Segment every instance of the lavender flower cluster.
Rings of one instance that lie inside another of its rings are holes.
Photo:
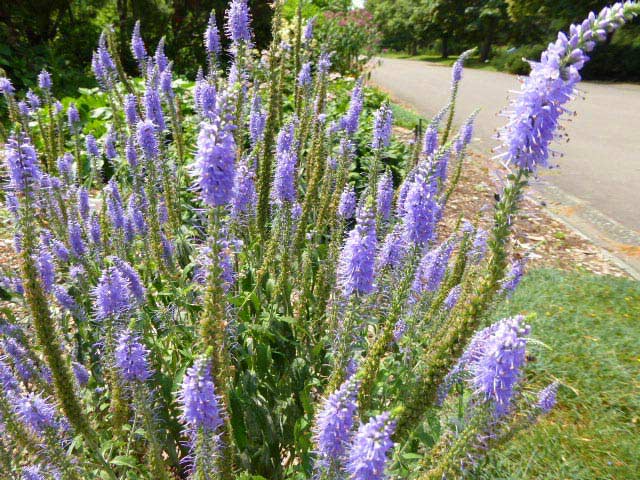
[[[416,449],[410,435],[425,422],[427,412],[451,426],[451,403],[464,404],[464,413],[415,467],[424,478],[453,478],[516,430],[530,427],[555,405],[559,383],[534,393],[523,379],[530,328],[520,315],[483,328],[491,306],[515,291],[524,274],[524,261],[508,259],[509,233],[528,176],[547,163],[560,118],[574,90],[588,51],[640,10],[636,2],[617,4],[572,27],[543,53],[508,112],[509,123],[501,132],[503,159],[516,167],[495,207],[490,230],[468,221],[452,223],[446,207],[464,167],[476,115],[467,119],[457,133],[450,129],[465,55],[454,67],[450,104],[433,118],[423,136],[407,148],[406,171],[400,171],[386,153],[394,141],[392,108],[386,103],[369,116],[364,81],[355,79],[345,114],[336,114],[330,55],[314,39],[314,19],[291,26],[282,21],[282,2],[275,2],[272,47],[259,55],[255,52],[248,0],[232,0],[220,29],[212,12],[201,38],[208,60],[191,89],[176,80],[163,38],[154,50],[145,46],[143,25],[136,23],[129,46],[142,80],[134,82],[122,72],[112,31],[103,32],[90,66],[113,116],[100,137],[72,102],[65,108],[55,98],[56,86],[49,71],[38,74],[38,87],[20,98],[9,79],[0,78],[10,120],[2,152],[6,174],[6,207],[12,219],[18,272],[5,272],[0,284],[15,308],[13,317],[0,319],[0,476],[8,478],[186,478],[231,480],[242,472],[269,477],[376,480],[401,471],[396,448]],[[227,45],[231,65],[225,75],[220,57]]]

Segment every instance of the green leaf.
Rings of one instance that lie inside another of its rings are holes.
[[[111,462],[109,463],[120,466],[124,466],[132,468],[137,468],[138,466],[137,460],[135,457],[131,456],[118,456],[109,461]]]

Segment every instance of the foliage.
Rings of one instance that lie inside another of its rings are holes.
[[[528,273],[510,301],[499,307],[494,315],[495,319],[522,312],[536,316],[530,321],[538,342],[531,350],[530,375],[552,381],[557,375],[563,382],[558,408],[532,431],[517,437],[509,447],[497,454],[483,478],[500,479],[534,478],[547,479],[563,478],[593,480],[604,478],[632,478],[638,469],[639,447],[635,440],[637,428],[634,413],[638,411],[637,354],[640,347],[636,318],[640,315],[640,288],[637,281],[585,273],[566,273],[550,270],[534,270]]]
[[[377,51],[379,39],[377,30],[370,12],[364,9],[332,12],[325,12],[319,25],[319,40],[332,54],[332,61],[337,71],[347,74],[360,72]]]
[[[387,474],[433,479],[464,475],[552,409],[556,384],[536,392],[523,372],[531,328],[522,314],[488,324],[491,310],[511,295],[523,275],[523,261],[511,261],[510,233],[528,180],[545,161],[564,101],[573,94],[582,51],[600,28],[614,29],[640,10],[635,4],[602,13],[574,31],[574,50],[562,38],[541,68],[556,74],[547,77],[534,70],[504,132],[503,149],[513,168],[495,201],[490,232],[462,218],[446,236],[442,222],[465,165],[475,115],[453,132],[454,108],[465,55],[453,65],[449,104],[407,146],[391,140],[391,110],[380,93],[332,73],[327,46],[313,41],[301,18],[291,27],[283,22],[280,2],[276,3],[269,51],[255,53],[247,1],[233,0],[225,24],[231,68],[223,69],[215,16],[206,24],[205,63],[194,83],[176,80],[162,42],[143,53],[144,29],[133,40],[142,78],[131,78],[118,61],[112,36],[101,36],[91,62],[99,90],[85,90],[75,105],[57,102],[47,70],[39,73],[36,88],[22,94],[3,76],[0,83],[10,120],[2,153],[6,179],[5,204],[13,225],[17,271],[4,272],[0,291],[8,303],[0,323],[0,473],[5,477],[35,475],[68,479],[271,478],[334,478],[348,471],[351,480],[380,480]],[[543,117],[541,129],[530,126]]]

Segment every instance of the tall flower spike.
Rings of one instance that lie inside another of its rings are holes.
[[[131,41],[131,50],[134,58],[142,68],[142,65],[146,62],[147,56],[147,52],[140,31],[140,22],[141,21],[137,20],[134,26]]]
[[[385,476],[385,470],[388,458],[387,454],[393,448],[394,444],[391,438],[395,430],[395,422],[391,420],[389,412],[385,412],[370,419],[369,422],[360,426],[349,447],[346,469],[350,480],[382,480]]]
[[[543,413],[547,413],[551,411],[554,407],[556,403],[556,399],[558,387],[559,386],[558,382],[554,382],[539,392],[536,407],[540,409]]]
[[[5,145],[5,160],[8,168],[10,179],[10,189],[24,194],[36,189],[42,176],[39,165],[35,149],[30,143],[28,138],[19,139],[12,135]]]
[[[234,172],[234,166],[236,151],[236,145],[232,133],[209,123],[201,123],[197,141],[197,148],[194,167],[197,188],[204,203],[211,207],[224,206],[230,202],[233,190]]]
[[[435,292],[440,286],[444,278],[449,259],[454,246],[454,242],[450,240],[445,240],[440,246],[427,252],[422,258],[416,272],[412,287],[413,292],[417,294],[421,294],[425,292]]]
[[[211,372],[211,364],[202,357],[195,361],[193,366],[186,370],[179,396],[179,400],[182,406],[182,418],[188,429],[192,432],[202,430],[207,433],[216,433],[223,424],[223,420],[219,397],[216,391]]]
[[[312,84],[311,68],[312,66],[311,62],[307,62],[302,65],[299,73],[297,78],[297,82],[300,87],[306,87]]]
[[[129,290],[137,301],[141,302],[145,300],[146,290],[138,274],[134,268],[127,262],[117,257],[109,257],[122,276],[127,282]]]
[[[36,261],[43,287],[46,293],[51,291],[55,282],[55,268],[53,262],[53,257],[50,251],[46,248],[42,247],[39,252]]]
[[[251,212],[256,201],[255,172],[249,166],[244,158],[237,166],[235,174],[231,207],[231,216],[236,219]]]
[[[425,246],[433,239],[440,208],[436,198],[437,190],[437,185],[433,179],[429,178],[428,174],[423,169],[419,169],[415,174],[413,179],[407,188],[406,197],[403,203],[403,221],[407,242],[415,244],[418,246]]]
[[[390,171],[388,169],[383,175],[378,184],[377,191],[377,214],[384,220],[388,220],[391,214],[391,210],[394,193],[393,184],[393,179]]]
[[[126,121],[130,131],[133,131],[136,125],[139,121],[139,117],[137,109],[137,97],[133,94],[127,94],[125,97],[125,102],[124,109]]]
[[[15,406],[16,413],[24,423],[26,425],[31,428],[34,432],[41,433],[50,428],[56,429],[60,426],[56,420],[56,411],[54,406],[48,402],[38,394],[34,393],[30,393],[17,398]]]
[[[97,285],[93,291],[94,301],[94,308],[97,320],[102,320],[108,317],[121,314],[131,309],[132,305],[131,293],[124,278],[118,269],[114,267],[110,267],[103,271]]]
[[[204,42],[205,48],[208,54],[216,56],[220,55],[221,49],[221,43],[220,36],[216,22],[215,13],[212,11],[210,15],[204,37]]]
[[[141,148],[147,160],[152,160],[158,156],[158,141],[156,137],[156,128],[154,124],[151,120],[148,119],[143,121],[138,122],[136,131],[137,141]]]
[[[356,206],[356,196],[355,191],[352,185],[348,183],[345,187],[341,195],[340,200],[338,207],[338,215],[345,220],[348,220],[354,217]]]
[[[347,298],[354,294],[370,294],[374,288],[375,266],[375,255],[377,243],[375,218],[371,209],[368,205],[364,205],[358,209],[356,228],[351,230],[340,255],[337,271],[338,284],[343,296]]]
[[[393,122],[393,112],[387,102],[381,108],[374,113],[374,123],[372,148],[377,149],[381,149],[389,146],[391,138]]]
[[[96,158],[100,157],[100,153],[98,147],[95,137],[91,134],[87,134],[86,138],[85,139],[85,143],[87,152],[91,157]]]
[[[128,329],[119,334],[114,354],[116,366],[125,382],[144,382],[152,376],[152,372],[150,367],[148,358],[149,352],[141,342],[139,336]]]
[[[321,470],[339,466],[344,459],[345,452],[349,442],[357,408],[358,385],[352,377],[347,380],[334,392],[329,395],[322,403],[315,417],[313,431],[313,441]]]
[[[230,5],[226,13],[226,18],[227,22],[225,26],[226,34],[232,42],[235,47],[242,43],[250,44],[252,39],[250,24],[251,20],[247,0],[232,0]]]
[[[271,193],[273,198],[279,203],[291,203],[295,201],[296,197],[295,170],[296,172],[297,157],[295,141],[295,126],[293,122],[283,127],[278,136],[276,150],[276,166],[274,178],[274,184]]]
[[[360,117],[363,107],[363,95],[362,82],[358,81],[352,92],[350,103],[347,113],[340,119],[340,128],[344,130],[349,136],[353,135],[358,129]]]
[[[67,111],[67,115],[68,125],[71,133],[74,134],[78,133],[78,125],[80,122],[80,116],[78,111],[74,103],[70,103]]]
[[[476,392],[483,400],[491,402],[494,408],[494,413],[498,418],[508,412],[515,387],[519,379],[520,371],[526,360],[526,347],[527,337],[531,328],[525,324],[522,315],[501,320],[498,324],[493,333],[484,343],[476,361],[467,367],[472,374],[471,382]]]
[[[304,31],[302,36],[304,44],[307,45],[313,40],[314,28],[316,21],[316,17],[309,18],[305,26]]]
[[[51,75],[47,71],[43,69],[39,74],[38,77],[38,84],[39,88],[43,90],[49,92],[52,86],[52,84]]]
[[[71,246],[71,250],[74,255],[79,258],[83,256],[86,252],[86,249],[84,241],[82,237],[82,230],[78,222],[70,220],[68,224],[69,240],[69,245]]]
[[[634,2],[615,3],[611,8],[604,8],[597,16],[592,13],[582,24],[572,25],[568,36],[561,31],[555,43],[551,43],[542,54],[539,62],[530,62],[531,72],[523,82],[518,96],[503,113],[508,119],[508,123],[498,132],[501,143],[498,158],[519,168],[530,171],[536,171],[539,166],[547,166],[549,157],[553,153],[550,149],[551,142],[558,137],[558,126],[560,118],[567,110],[564,105],[574,97],[576,84],[581,80],[579,72],[589,59],[586,53],[593,49],[596,43],[606,41],[607,33],[616,30],[638,11],[638,4]]]
[[[266,113],[262,108],[262,100],[259,94],[257,92],[254,96],[251,109],[249,124],[249,132],[252,145],[254,145],[262,140],[266,123]]]
[[[162,37],[159,42],[157,46],[154,58],[159,73],[161,73],[167,68],[169,64],[169,60],[165,53],[165,37]]]

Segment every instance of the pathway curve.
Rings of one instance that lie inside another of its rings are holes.
[[[556,159],[560,167],[542,173],[536,189],[549,204],[552,212],[624,261],[640,274],[640,85],[608,84],[583,82],[580,86],[580,96],[568,106],[577,113],[562,123],[571,141],[554,146],[564,155]],[[436,64],[419,61],[384,58],[376,61],[377,65],[372,74],[371,81],[400,101],[410,105],[428,118],[445,105],[449,96],[450,69]],[[506,122],[499,112],[508,102],[508,95],[519,88],[518,77],[508,74],[470,69],[466,69],[460,88],[456,114],[459,123],[475,109],[480,108],[474,138],[474,148],[489,155],[496,144],[495,131]]]

